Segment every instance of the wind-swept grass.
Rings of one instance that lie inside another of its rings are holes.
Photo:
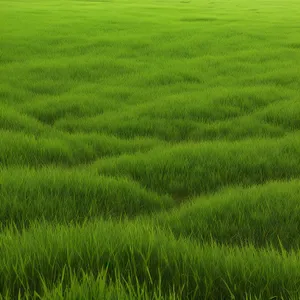
[[[292,300],[300,298],[299,234],[300,230],[300,126],[299,28],[300,3],[292,0],[234,0],[230,1],[174,0],[136,2],[131,0],[56,0],[16,1],[0,0],[0,295],[0,299],[174,299],[261,299]]]
[[[232,294],[239,298],[244,298],[246,294],[254,296],[262,296],[266,299],[276,296],[288,299],[289,295],[294,296],[299,292],[299,249],[290,253],[278,252],[273,249],[263,249],[259,250],[250,245],[242,248],[237,247],[219,246],[214,243],[197,244],[185,239],[176,239],[171,235],[157,229],[153,230],[149,225],[144,224],[118,223],[100,221],[80,226],[59,226],[39,225],[21,234],[7,231],[0,236],[1,259],[0,272],[1,292],[5,294],[8,290],[15,298],[19,292],[32,291],[43,294],[43,286],[50,290],[61,283],[66,289],[70,283],[71,272],[81,279],[82,272],[96,276],[102,269],[106,270],[107,275],[113,282],[118,278],[118,274],[132,286],[143,285],[150,286],[159,286],[162,294],[169,294],[172,290],[183,299],[187,297],[191,299],[228,299]]]

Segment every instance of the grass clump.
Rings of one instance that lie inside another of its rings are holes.
[[[165,192],[182,197],[187,197],[212,192],[229,185],[242,185],[261,184],[269,180],[283,180],[298,177],[300,173],[300,137],[298,132],[278,139],[251,139],[235,142],[219,141],[200,143],[183,143],[167,148],[154,149],[146,154],[124,155],[117,158],[110,158],[96,162],[93,167],[101,174],[107,174],[115,176],[126,176],[158,192]]]
[[[113,136],[93,133],[89,134],[78,133],[74,134],[63,133],[52,130],[46,134],[45,132],[37,135],[29,134],[7,130],[0,130],[0,135],[2,142],[0,145],[0,159],[1,165],[6,167],[13,166],[26,166],[37,167],[48,165],[58,165],[68,167],[76,166],[84,164],[88,164],[102,157],[112,156],[120,154],[138,152],[146,152],[164,143],[152,138],[135,138],[130,140],[122,139]]]
[[[0,200],[1,198],[0,217],[0,223],[3,226],[13,223],[19,227],[32,221],[37,220],[42,220],[53,221],[61,223],[68,222],[84,222],[85,220],[102,216],[111,217],[133,217],[139,214],[146,213],[152,213],[161,209],[171,208],[173,205],[173,199],[167,195],[159,195],[143,188],[139,184],[124,178],[114,178],[103,176],[93,176],[87,172],[82,171],[66,170],[59,168],[50,167],[37,170],[21,168],[4,170],[0,173],[1,177]]]
[[[213,240],[219,244],[234,245],[242,246],[250,243],[258,248],[262,248],[272,246],[279,250],[283,248],[289,251],[298,248],[300,244],[299,236],[300,224],[300,204],[299,200],[300,186],[299,180],[281,181],[269,182],[263,185],[252,186],[248,188],[235,187],[227,188],[220,192],[213,195],[197,197],[187,203],[183,203],[180,207],[172,211],[164,212],[146,220],[169,230],[176,236],[188,237],[201,243]],[[145,220],[144,216],[141,220]]]

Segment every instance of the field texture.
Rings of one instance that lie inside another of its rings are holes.
[[[296,0],[86,0],[0,0],[0,299],[98,299],[103,300],[122,299],[195,299],[300,300],[300,2]]]

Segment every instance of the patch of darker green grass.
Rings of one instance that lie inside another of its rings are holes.
[[[300,43],[289,43],[291,44],[287,44],[286,46],[294,49],[300,49]]]

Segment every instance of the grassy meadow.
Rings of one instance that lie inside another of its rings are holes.
[[[249,300],[300,300],[300,1],[293,0],[0,0],[0,299],[50,299],[156,300],[160,299]]]

